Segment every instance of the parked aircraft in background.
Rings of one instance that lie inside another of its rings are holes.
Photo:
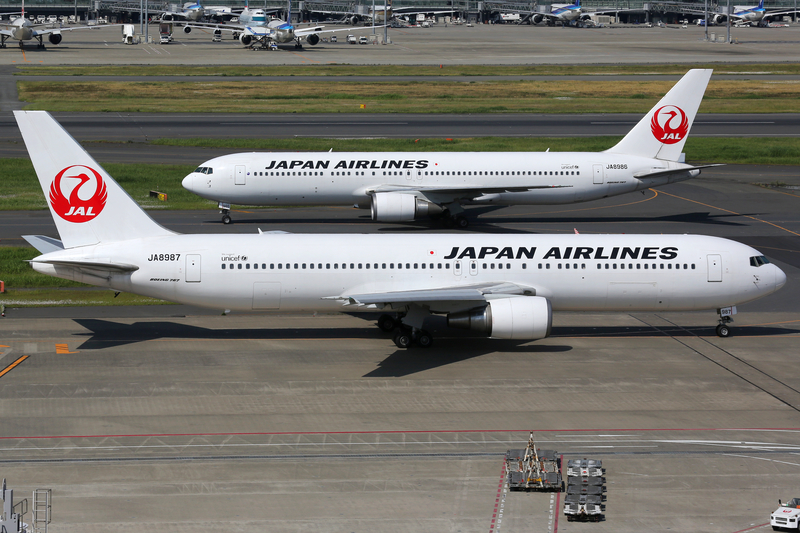
[[[730,16],[732,22],[736,24],[765,25],[769,18],[797,13],[794,9],[768,11],[764,6],[764,0],[759,0],[759,4],[755,6],[734,6],[733,12]],[[726,23],[728,16],[726,13],[709,13],[710,21],[709,25],[720,25]],[[694,10],[693,12],[699,14],[703,14],[703,10]],[[698,25],[704,25],[704,24],[698,21]]]
[[[189,22],[199,22],[208,19],[230,18],[237,15],[230,6],[204,6],[199,2],[186,2],[180,11],[166,11],[161,14],[161,20],[178,22],[182,21]]]
[[[231,23],[210,25],[206,24],[194,24],[194,26],[201,26],[214,29],[216,31],[225,31],[232,32],[244,46],[259,46],[263,48],[269,47],[271,43],[284,44],[294,42],[296,48],[302,48],[303,41],[312,46],[317,44],[320,40],[319,34],[325,33],[356,30],[362,28],[340,28],[332,30],[323,30],[324,26],[310,26],[302,28],[296,27],[290,22],[291,18],[291,3],[287,9],[287,20],[273,19],[265,24],[262,20],[266,21],[266,16],[263,10],[252,11],[252,18],[249,23],[245,12],[244,19],[240,16],[240,22],[235,24]],[[188,25],[183,29],[187,34],[191,31],[192,25]]]
[[[467,227],[463,204],[496,205],[518,205],[561,204],[582,202],[649,188],[697,177],[702,167],[680,163],[682,150],[711,74],[712,70],[690,70],[615,147],[599,153],[560,152],[372,153],[239,153],[214,158],[203,163],[183,180],[183,187],[202,197],[220,202],[224,223],[230,223],[229,204],[262,205],[354,205],[371,209],[373,220],[388,222],[409,221],[433,217],[445,217],[461,227]]]
[[[24,1],[22,2],[21,17],[7,23],[0,22],[0,48],[5,48],[7,40],[12,39],[17,40],[21,49],[25,41],[38,40],[37,48],[44,49],[45,45],[43,40],[46,35],[50,44],[57,45],[62,41],[62,31],[68,31],[88,29],[97,29],[97,26],[83,26],[59,27],[45,28],[43,23],[33,23],[25,17]]]
[[[430,314],[446,314],[449,326],[472,330],[496,339],[533,340],[549,336],[553,311],[617,311],[719,310],[718,335],[730,335],[729,321],[737,305],[773,293],[786,283],[786,275],[754,248],[722,238],[685,235],[510,235],[398,234],[296,235],[281,232],[229,235],[179,235],[158,225],[46,111],[14,111],[16,119],[61,239],[29,235],[23,237],[43,254],[29,261],[36,271],[61,278],[182,303],[229,310],[383,311],[378,326],[393,331],[397,347],[428,346],[434,341],[423,325]]]
[[[535,25],[543,21],[550,25],[557,23],[568,25],[580,19],[582,13],[581,0],[577,0],[572,4],[552,4],[550,13],[537,13],[532,16],[532,21]]]

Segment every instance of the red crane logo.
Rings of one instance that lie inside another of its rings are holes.
[[[93,219],[104,209],[107,198],[107,189],[100,174],[95,170],[89,167],[81,165],[74,165],[65,168],[57,174],[51,186],[49,199],[53,210],[64,220],[75,223],[83,223]],[[62,179],[71,180],[79,180],[78,184],[73,187],[68,198],[64,195],[62,188]],[[94,189],[90,188],[93,181]]]
[[[684,140],[689,131],[689,124],[686,115],[682,109],[673,105],[667,105],[656,110],[651,121],[651,130],[656,139],[662,143],[667,144],[674,144]]]

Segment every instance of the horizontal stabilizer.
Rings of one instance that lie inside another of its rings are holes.
[[[71,260],[53,259],[33,259],[31,263],[42,263],[73,268],[106,271],[113,273],[120,273],[133,272],[139,270],[139,266],[119,263],[97,261]]]
[[[43,254],[64,250],[65,247],[61,241],[57,239],[45,236],[37,236],[30,235],[21,237]]]
[[[632,177],[639,179],[644,179],[665,176],[684,173],[690,171],[713,167],[724,166],[724,164],[707,164],[709,165],[690,166],[679,168],[637,173]]]

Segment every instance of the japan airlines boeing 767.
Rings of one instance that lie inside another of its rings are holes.
[[[787,276],[754,248],[722,238],[684,235],[461,235],[447,234],[381,235],[369,234],[323,235],[270,232],[247,235],[180,235],[158,225],[136,203],[46,111],[15,111],[15,116],[61,239],[39,236],[24,237],[43,254],[30,261],[36,271],[89,284],[187,304],[230,310],[294,310],[343,311],[370,310],[397,313],[398,319],[386,313],[378,321],[383,330],[396,329],[395,344],[429,346],[433,338],[421,328],[429,314],[447,314],[448,325],[477,331],[494,338],[532,340],[549,336],[553,310],[618,311],[719,310],[718,334],[727,337],[733,306],[771,294],[784,285]]]
[[[224,223],[230,223],[229,204],[264,205],[357,205],[371,209],[373,219],[386,222],[405,221],[438,216],[448,217],[461,227],[468,226],[462,204],[505,205],[564,204],[598,199],[690,179],[699,175],[701,167],[679,162],[684,144],[711,75],[711,70],[690,70],[618,144],[604,152],[477,152],[455,153],[434,152],[316,153],[242,153],[223,156],[205,162],[183,179],[183,187],[203,197],[220,202]]]

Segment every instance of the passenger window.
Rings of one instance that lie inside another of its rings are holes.
[[[525,263],[522,264],[522,269],[527,269],[527,264]]]
[[[226,267],[225,263],[223,263],[222,262],[221,267],[223,270],[227,268]]]
[[[242,265],[240,262],[237,266],[238,269],[242,269]]]
[[[550,264],[548,264],[550,263],[546,264],[546,269],[550,269]]]

